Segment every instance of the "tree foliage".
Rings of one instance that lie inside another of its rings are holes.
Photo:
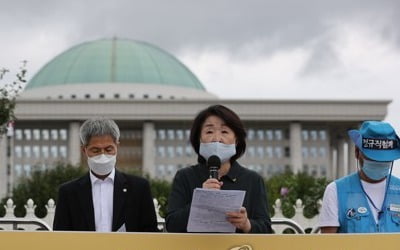
[[[83,175],[87,170],[86,168],[69,165],[65,165],[60,163],[53,169],[42,171],[33,171],[31,178],[22,178],[17,186],[13,190],[13,194],[12,198],[16,207],[14,214],[18,217],[22,217],[25,216],[25,210],[24,206],[29,198],[33,200],[37,206],[35,212],[36,216],[43,218],[47,212],[45,206],[50,198],[54,199],[56,201],[58,193],[58,189],[59,185]],[[8,196],[2,200],[1,204],[5,204],[8,198]]]
[[[15,100],[18,95],[22,90],[23,86],[26,82],[26,72],[27,74],[26,65],[27,61],[23,61],[19,71],[16,75],[16,80],[11,82],[3,83],[0,82],[0,135],[5,134],[7,126],[9,121],[15,120],[14,112],[15,106]],[[4,77],[10,70],[3,68],[0,71],[0,81],[4,79]]]
[[[270,213],[273,213],[273,206],[275,201],[279,198],[282,203],[282,211],[284,215],[289,218],[294,216],[295,211],[293,206],[295,205],[297,199],[302,199],[304,207],[304,216],[310,218],[318,214],[318,200],[322,199],[325,188],[328,182],[324,177],[317,178],[304,173],[294,174],[290,172],[286,172],[272,177],[266,181],[267,193],[269,204]]]
[[[272,216],[273,210],[272,206],[277,198],[281,198],[283,213],[286,217],[292,217],[295,211],[293,207],[297,199],[301,199],[305,206],[304,215],[307,217],[314,217],[318,212],[318,206],[317,201],[322,198],[324,190],[328,181],[324,178],[316,178],[303,173],[295,174],[286,171],[286,173],[274,176],[266,181],[267,194],[269,203],[269,210]],[[37,206],[35,212],[36,216],[43,217],[47,214],[45,206],[51,197],[57,202],[58,190],[59,185],[65,182],[70,181],[83,175],[87,172],[87,168],[63,164],[59,163],[56,167],[49,170],[33,172],[31,177],[20,180],[18,185],[13,190],[13,200],[16,207],[15,212],[16,216],[21,217],[25,216],[25,210],[24,206],[29,198],[33,199]],[[153,197],[158,200],[160,207],[160,215],[165,218],[166,214],[169,194],[171,190],[171,183],[165,180],[156,179],[152,179],[147,176],[144,177],[149,180]],[[0,207],[0,218],[5,212],[3,207],[6,202],[8,197],[2,199]],[[136,171],[123,171],[131,174],[141,175]]]

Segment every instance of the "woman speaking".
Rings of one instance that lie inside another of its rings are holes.
[[[270,218],[267,209],[267,200],[264,183],[262,177],[255,172],[248,169],[240,165],[236,160],[244,154],[246,146],[246,132],[240,119],[236,113],[224,106],[220,105],[213,105],[200,112],[194,119],[191,130],[190,139],[193,148],[198,155],[198,164],[178,170],[174,178],[171,191],[168,202],[168,210],[166,220],[166,227],[168,232],[187,232],[187,227],[193,193],[194,189],[198,188],[228,190],[244,190],[246,192],[243,204],[239,211],[233,211],[226,213],[226,220],[236,228],[236,233],[272,233]],[[207,166],[207,162],[211,156],[219,158],[221,165],[216,174],[211,175]]]

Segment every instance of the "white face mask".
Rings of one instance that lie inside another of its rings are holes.
[[[212,142],[210,143],[200,143],[199,154],[205,158],[207,161],[210,156],[215,155],[219,157],[222,163],[229,161],[231,157],[235,155],[236,153],[236,145],[234,144],[225,144],[218,142]]]
[[[106,175],[110,173],[113,169],[115,167],[116,161],[116,155],[110,155],[103,154],[92,157],[88,157],[88,165],[92,172],[98,175]]]

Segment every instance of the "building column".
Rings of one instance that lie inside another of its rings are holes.
[[[68,153],[68,160],[70,164],[77,166],[81,163],[81,149],[80,134],[79,129],[80,131],[80,123],[78,122],[71,122],[69,125],[69,132]]]
[[[290,146],[291,166],[292,170],[295,174],[300,172],[303,170],[302,151],[302,144],[301,129],[302,131],[301,124],[298,122],[294,122],[290,124]]]
[[[356,172],[357,170],[357,161],[355,157],[355,144],[350,140],[352,139],[347,139],[348,149],[348,173]]]
[[[338,174],[337,175],[338,171],[337,156],[337,145],[336,143],[332,141],[331,143],[330,156],[330,161],[331,169],[328,176],[328,179],[333,180],[337,178]]]
[[[152,178],[156,177],[155,176],[155,143],[156,133],[154,123],[149,121],[147,121],[143,123],[143,145],[142,149],[143,155],[143,165],[142,169],[143,173],[147,174]]]
[[[5,197],[7,194],[7,177],[8,179],[7,170],[7,139],[6,135],[2,135],[1,137],[0,135],[0,197]]]
[[[337,156],[337,164],[338,168],[337,177],[339,178],[344,176],[347,175],[348,171],[347,165],[345,161],[345,139],[341,137],[338,139]]]
[[[330,129],[327,128],[326,133],[326,137],[327,143],[325,144],[326,146],[326,173],[325,177],[329,180],[332,178],[332,171],[333,167],[332,160],[332,149],[331,138]]]

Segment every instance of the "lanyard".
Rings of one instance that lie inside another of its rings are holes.
[[[377,211],[378,215],[378,221],[383,213],[384,208],[386,200],[387,194],[387,190],[390,182],[393,165],[393,162],[392,165],[390,169],[390,171],[387,178],[387,182],[386,184],[384,197],[381,208],[380,209],[378,208],[370,197],[364,189],[363,184],[362,186],[360,174],[359,175],[359,180],[361,188],[364,194],[369,201],[375,209]],[[361,169],[360,171],[362,171]]]

